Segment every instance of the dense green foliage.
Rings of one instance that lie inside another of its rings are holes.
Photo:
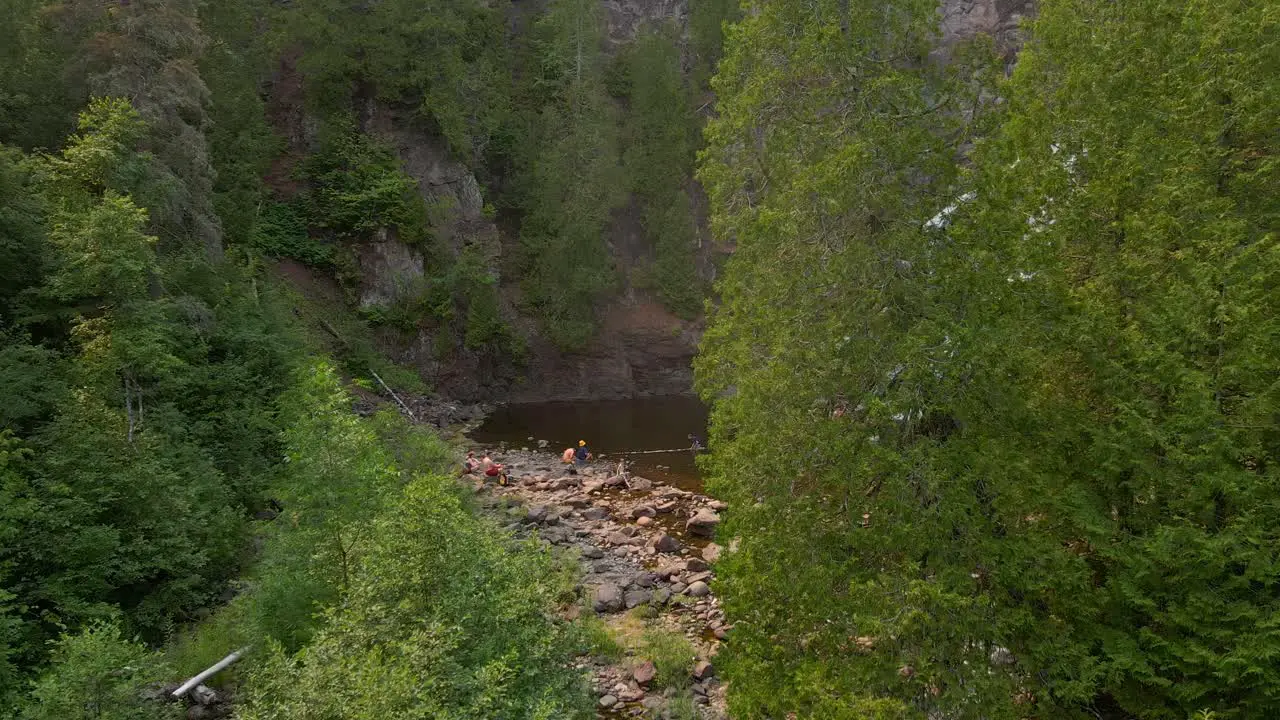
[[[669,28],[664,32],[648,31],[638,39],[628,55],[631,114],[631,135],[625,157],[634,192],[641,203],[644,229],[654,249],[653,281],[658,296],[668,308],[685,317],[693,317],[700,311],[703,296],[694,256],[697,229],[693,218],[687,169],[693,164],[695,130],[689,92],[681,73],[680,53]]]
[[[734,635],[723,657],[735,717],[891,718],[1186,717],[1207,708],[1222,718],[1269,718],[1278,711],[1276,610],[1278,343],[1276,217],[1277,13],[1261,4],[1146,0],[1117,4],[1045,1],[1012,78],[998,86],[981,73],[982,45],[966,48],[947,69],[926,60],[935,22],[932,3],[754,3],[730,35],[716,84],[722,116],[711,124],[704,167],[717,235],[738,243],[698,368],[702,391],[713,399],[714,489],[735,507],[726,529],[742,543],[719,567]],[[961,173],[955,161],[976,133],[979,141]]]
[[[417,115],[428,122],[465,160],[478,160],[504,144],[510,79],[501,3],[490,4],[464,0],[434,0],[430,2],[379,2],[364,6],[336,0],[304,0],[283,10],[284,37],[278,43],[300,49],[299,66],[306,78],[308,98],[313,108],[323,115],[351,113],[353,104],[373,97],[398,105],[414,107]],[[276,10],[262,3],[268,13]]]
[[[390,149],[373,138],[343,125],[329,126],[320,139],[317,151],[309,158],[303,171],[311,183],[302,200],[310,226],[327,232],[341,240],[367,238],[381,228],[394,229],[406,243],[421,243],[426,233],[426,209],[413,180],[405,175]]]
[[[594,305],[618,281],[604,234],[613,210],[625,200],[624,176],[619,165],[618,119],[605,87],[601,7],[591,0],[553,0],[536,26],[538,68],[530,90],[540,99],[527,140],[533,149],[527,162],[526,215],[520,228],[526,271],[523,281],[524,295],[543,320],[548,337],[566,347],[581,347],[594,333]]]
[[[315,350],[308,328],[334,342],[346,373],[377,372],[397,386],[421,384],[379,357],[365,328],[348,309],[310,308],[261,271],[263,254],[340,267],[352,244],[385,227],[431,254],[428,209],[387,144],[351,124],[361,78],[352,73],[350,105],[323,111],[314,149],[297,163],[299,193],[282,197],[264,183],[283,144],[271,133],[260,82],[279,58],[273,41],[300,42],[296,26],[283,22],[279,36],[263,34],[264,21],[287,9],[250,0],[211,4],[156,0],[118,4],[17,1],[0,4],[0,23],[13,32],[0,73],[0,420],[0,718],[168,717],[178,709],[144,699],[143,685],[197,671],[237,646],[259,644],[241,679],[258,713],[291,715],[303,698],[274,696],[289,672],[307,674],[314,693],[324,686],[305,656],[358,650],[340,636],[376,626],[379,641],[411,646],[429,618],[436,632],[469,632],[475,641],[431,655],[445,664],[433,681],[450,713],[574,717],[585,697],[567,663],[575,644],[549,611],[561,588],[551,561],[475,519],[440,470],[447,449],[393,419],[357,420],[333,370],[310,362]],[[463,320],[459,343],[513,351],[487,258],[463,251],[458,259],[435,260],[426,314]],[[458,153],[480,155],[492,141],[491,110],[438,108],[438,98],[474,99],[479,87],[455,86],[447,73],[424,106]],[[475,618],[459,595],[401,586],[388,564],[409,555],[437,569],[426,581],[487,592],[486,616]],[[374,601],[429,601],[436,615],[417,614],[400,625],[380,624]],[[496,15],[476,4],[455,4],[463,23],[443,22],[451,33],[498,27]],[[420,664],[397,666],[361,687],[371,696],[397,692],[400,672],[427,673]],[[276,501],[287,513],[270,525],[249,519]],[[458,533],[458,544],[419,542],[428,529]],[[464,66],[496,47],[488,41],[461,51]],[[235,599],[193,630],[176,633],[234,595]],[[148,648],[178,637],[163,659]],[[424,713],[433,701],[418,698],[405,706]],[[403,2],[385,23],[407,21]],[[340,84],[320,74],[315,89]],[[408,85],[394,91],[400,101],[414,94]]]
[[[304,367],[282,402],[286,463],[276,483],[287,511],[271,528],[263,558],[245,592],[192,639],[181,655],[196,666],[216,659],[218,650],[252,638],[261,651],[244,681],[246,718],[347,717],[490,717],[569,718],[582,716],[584,695],[580,680],[567,664],[576,642],[567,625],[547,618],[563,592],[560,573],[545,553],[530,545],[514,546],[492,526],[474,517],[454,480],[442,471],[450,465],[448,448],[432,435],[410,428],[393,413],[362,421],[349,411],[350,400],[330,367],[318,364]]]
[[[22,221],[6,222],[6,246],[31,255],[27,271],[6,277],[4,347],[0,352],[0,372],[7,380],[1,525],[6,540],[0,558],[8,612],[6,655],[28,670],[42,659],[45,639],[96,620],[117,621],[153,640],[161,639],[174,623],[213,598],[235,572],[246,536],[245,511],[263,501],[265,474],[277,452],[270,407],[286,381],[289,358],[300,348],[267,288],[258,292],[234,267],[216,267],[178,247],[163,257],[156,253],[157,239],[146,233],[149,213],[126,190],[148,184],[154,164],[135,148],[147,135],[137,112],[124,100],[94,100],[81,116],[80,129],[59,155],[27,157],[8,151],[3,174],[13,191],[4,197],[4,215],[35,210]]]
[[[21,720],[172,720],[183,716],[180,707],[144,697],[140,689],[144,685],[166,681],[171,673],[160,656],[136,642],[123,638],[118,627],[109,623],[95,623],[81,633],[60,638],[53,651],[51,669],[41,676],[32,689],[31,700],[19,716]]]

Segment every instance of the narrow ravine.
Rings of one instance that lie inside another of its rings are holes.
[[[725,687],[715,675],[714,658],[728,630],[718,599],[712,593],[713,566],[723,549],[710,540],[727,506],[705,495],[635,475],[617,476],[615,464],[602,461],[578,470],[561,463],[559,456],[523,449],[492,454],[510,471],[511,483],[504,487],[473,475],[470,479],[489,511],[499,516],[507,529],[521,535],[534,534],[552,546],[578,555],[582,569],[580,604],[565,608],[566,617],[577,620],[583,612],[595,612],[596,618],[580,618],[601,633],[601,648],[581,659],[581,669],[591,674],[600,718],[648,717],[720,719],[725,717]]]

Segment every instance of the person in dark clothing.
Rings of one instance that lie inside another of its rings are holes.
[[[704,446],[699,438],[693,434],[689,434],[688,439],[691,444],[690,446],[692,451],[696,453],[703,450]]]
[[[585,466],[591,458],[591,453],[587,445],[585,440],[580,440],[577,448],[574,453],[574,461],[577,466]]]

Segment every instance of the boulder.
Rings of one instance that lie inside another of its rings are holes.
[[[583,483],[580,477],[572,477],[566,476],[552,481],[549,485],[551,489],[556,490],[565,490],[565,489],[581,487]]]
[[[653,482],[645,478],[638,477],[634,477],[630,480],[629,485],[630,489],[637,491],[647,491],[653,489]]]
[[[581,548],[581,553],[584,558],[591,559],[598,559],[604,557],[604,552],[599,547],[592,545],[586,545]]]
[[[720,557],[722,549],[720,546],[715,543],[710,543],[702,549],[702,558],[709,563],[716,563]]]
[[[618,700],[614,695],[606,694],[599,699],[598,703],[601,708],[606,709],[610,708],[617,704]]]
[[[670,599],[671,595],[671,591],[663,586],[653,591],[652,602],[657,605],[665,605]]]
[[[607,517],[609,513],[604,507],[594,507],[588,508],[582,511],[582,517],[587,520],[601,520]]]
[[[620,476],[610,476],[602,483],[606,487],[616,487],[623,486],[626,482],[624,478]]]
[[[657,513],[664,514],[670,513],[678,508],[678,503],[674,501],[664,501],[653,506]]]
[[[685,591],[685,593],[692,597],[702,597],[706,596],[710,593],[710,589],[706,582],[699,580],[690,584]]]
[[[542,505],[536,505],[528,507],[525,517],[526,522],[539,523],[545,521],[548,515],[549,511],[547,507]]]
[[[717,512],[721,512],[728,509],[728,504],[722,501],[718,500],[713,500],[708,503],[708,505],[712,510]]]
[[[648,590],[631,590],[624,594],[624,604],[627,609],[631,609],[648,603],[652,597],[652,593]]]
[[[686,523],[686,531],[694,535],[705,537],[713,537],[716,529],[720,522],[720,517],[713,511],[707,508],[703,508],[698,510]]]
[[[686,569],[693,572],[702,572],[710,570],[708,563],[702,559],[694,557],[690,557],[686,562]]]
[[[631,518],[636,518],[647,517],[652,518],[657,514],[655,509],[653,507],[646,505],[639,505],[631,509],[630,514]]]
[[[190,698],[196,703],[200,705],[211,705],[217,702],[219,698],[217,692],[203,684],[200,684],[190,691]]]
[[[709,662],[705,660],[700,660],[695,665],[693,671],[693,677],[698,680],[702,680],[714,676],[714,666]]]
[[[669,535],[664,534],[660,534],[653,539],[649,544],[659,552],[670,553],[675,553],[679,551],[680,547],[679,542]]]
[[[653,662],[646,661],[633,668],[632,672],[632,676],[637,683],[641,685],[646,685],[653,680],[656,675],[656,668]]]
[[[653,517],[642,516],[636,519],[636,525],[639,527],[646,527],[651,526],[654,522]]]
[[[615,531],[608,534],[605,541],[612,545],[626,545],[630,543],[631,537],[621,532]]]
[[[546,541],[550,543],[560,545],[568,543],[571,539],[572,535],[570,531],[562,527],[546,527],[541,530],[539,534]]]
[[[595,598],[592,606],[596,612],[616,612],[622,610],[624,605],[624,600],[621,590],[618,586],[611,583],[606,583],[596,587]]]

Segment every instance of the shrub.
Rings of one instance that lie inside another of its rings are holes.
[[[20,711],[19,720],[170,720],[182,716],[178,705],[143,698],[143,687],[149,683],[169,680],[172,674],[159,655],[149,651],[139,643],[125,639],[115,622],[92,624],[79,633],[64,635],[56,643],[49,666],[34,684],[30,698]]]

